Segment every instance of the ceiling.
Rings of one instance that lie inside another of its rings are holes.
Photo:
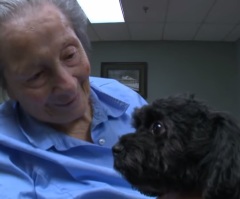
[[[240,37],[240,0],[121,0],[123,12],[124,12],[125,23],[95,24],[90,24],[89,22],[88,30],[91,41],[123,41],[168,40],[197,41],[221,41],[232,42],[237,41]]]

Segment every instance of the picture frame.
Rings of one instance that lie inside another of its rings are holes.
[[[141,95],[142,97],[147,98],[147,63],[145,62],[102,62],[101,65],[101,77],[116,79],[117,80],[123,84],[129,87]]]

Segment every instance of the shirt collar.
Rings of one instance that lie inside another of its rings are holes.
[[[98,105],[94,107],[99,107],[100,106],[107,114],[107,115],[115,118],[119,117],[125,113],[129,106],[129,104],[122,101],[116,98],[111,96],[104,92],[103,92],[98,88],[93,85],[92,86],[92,99],[97,99],[95,105],[98,103],[100,105]]]
[[[48,125],[35,119],[28,114],[24,111],[22,109],[18,103],[16,103],[16,108],[18,116],[19,124],[21,130],[24,135],[29,141],[34,146],[45,150],[49,149],[54,146],[58,150],[66,150],[72,147],[80,145],[85,145],[90,143],[71,137],[52,128]],[[106,121],[108,117],[112,117],[116,118],[119,117],[125,113],[129,105],[122,101],[112,97],[109,95],[99,90],[97,87],[91,86],[91,98],[93,105],[93,114],[92,129],[96,127],[100,123]]]

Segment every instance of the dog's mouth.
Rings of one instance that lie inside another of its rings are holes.
[[[114,158],[114,168],[131,184],[134,189],[136,189],[145,195],[152,196],[161,196],[164,192],[160,191],[162,187],[159,187],[159,180],[161,180],[161,174],[158,173],[157,168],[152,167],[151,168],[143,166],[150,162],[146,162],[146,156],[145,158],[146,153],[136,150],[132,151],[128,151],[128,149],[125,150],[127,151],[121,152],[123,153],[116,155],[115,153]],[[154,165],[154,161],[149,164],[153,163],[152,164]],[[156,161],[155,165],[157,165]]]
[[[160,156],[153,155],[158,154],[156,146],[153,146],[154,141],[152,140],[152,136],[146,140],[146,138],[141,136],[136,133],[132,133],[121,137],[118,143],[117,143],[112,147],[112,151],[114,158],[114,168],[118,171],[124,176],[128,177],[129,176],[133,176],[133,178],[137,179],[146,177],[146,173],[150,176],[156,176],[156,173],[159,169]]]
[[[153,197],[162,196],[166,194],[167,192],[166,190],[162,190],[158,188],[160,187],[155,187],[151,184],[152,185],[146,184],[142,185],[137,185],[133,187],[143,194],[148,196]]]
[[[131,176],[135,179],[138,178],[143,175],[144,171],[143,172],[142,161],[140,158],[136,158],[136,156],[132,156],[127,152],[122,152],[122,153],[116,156],[114,156],[114,166],[115,170],[116,170],[121,173],[124,177]]]
[[[162,157],[158,147],[156,146],[152,136],[146,137],[141,137],[141,133],[140,135],[134,134],[129,134],[122,137],[119,142],[114,145],[112,149],[113,154],[114,158],[114,167],[134,188],[138,190],[142,193],[149,196],[160,196],[166,193],[163,189],[165,189],[162,183],[164,181],[163,176],[163,169],[164,171]]]
[[[162,179],[159,177],[154,176],[154,179],[151,179],[151,177],[147,178],[143,176],[141,176],[134,174],[126,168],[125,169],[119,168],[118,169],[118,170],[123,177],[124,178],[132,185],[132,188],[137,190],[143,194],[149,196],[154,197],[161,196],[167,193],[164,186],[163,186],[161,181],[159,184],[159,179]]]

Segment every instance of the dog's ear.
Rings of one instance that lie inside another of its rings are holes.
[[[235,199],[239,198],[240,188],[239,190],[240,184],[240,129],[236,122],[235,122],[230,118],[226,115],[221,114],[217,113],[212,120],[213,124],[213,130],[214,134],[212,135],[213,141],[212,145],[210,147],[210,151],[205,160],[207,173],[207,180],[204,185],[203,196],[204,199]]]

